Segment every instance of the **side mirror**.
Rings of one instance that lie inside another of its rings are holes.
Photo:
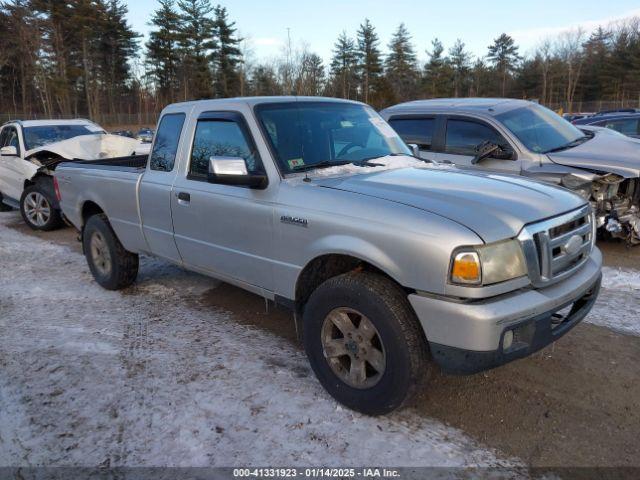
[[[418,145],[413,143],[409,143],[411,144],[407,144],[411,151],[413,156],[419,158],[420,158],[420,149]]]
[[[260,189],[265,189],[268,183],[266,173],[254,174],[249,172],[244,158],[237,157],[213,156],[209,158],[208,175],[208,182],[213,183],[240,186],[246,186],[251,188]]]
[[[483,159],[491,157],[496,159],[507,160],[512,160],[514,156],[513,150],[509,147],[495,144],[489,141],[485,141],[476,147],[475,150],[476,154],[471,161],[471,164],[476,164]]]
[[[14,146],[7,146],[0,148],[0,155],[3,156],[16,156],[18,155],[17,148]]]

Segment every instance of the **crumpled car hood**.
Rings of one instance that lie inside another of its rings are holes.
[[[342,190],[383,199],[427,211],[452,220],[472,230],[488,243],[517,236],[524,225],[568,212],[584,205],[583,199],[567,190],[552,185],[526,180],[521,177],[488,173],[469,172],[452,168],[436,168],[403,168],[337,178],[317,179],[313,182],[323,187]]]
[[[43,152],[49,152],[58,155],[63,158],[70,160],[74,159],[93,160],[118,157],[131,155],[141,143],[137,140],[117,135],[105,134],[96,134],[94,135],[83,135],[66,140],[49,144],[30,150],[25,153],[25,158],[29,158]]]
[[[555,163],[567,166],[580,168],[607,173],[614,173],[627,178],[636,178],[640,176],[640,142],[634,139],[617,134],[611,134],[593,128],[587,129],[595,134],[594,138],[570,149],[548,154],[549,158]]]

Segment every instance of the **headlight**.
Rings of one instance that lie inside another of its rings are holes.
[[[526,275],[526,264],[520,244],[517,240],[513,239],[484,245],[455,252],[452,259],[450,277],[452,283],[464,285],[489,285],[520,277]]]
[[[562,186],[566,187],[582,197],[587,200],[591,197],[592,191],[592,180],[590,179],[583,178],[577,175],[572,174],[568,174],[563,177],[561,181]]]

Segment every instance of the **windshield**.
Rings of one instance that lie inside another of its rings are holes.
[[[585,134],[567,121],[549,109],[536,104],[512,110],[495,116],[530,150],[537,153],[544,153],[564,147],[569,147],[572,143],[585,138]]]
[[[91,125],[45,125],[39,126],[25,127],[23,131],[26,151],[53,143],[84,135],[88,135],[100,133],[104,133],[104,131],[98,127]]]
[[[406,145],[388,124],[371,108],[363,105],[338,102],[297,102],[299,103],[261,104],[256,109],[256,113],[262,125],[281,168],[284,173],[290,173],[298,169],[307,169],[315,165],[329,166],[351,162],[360,162],[388,155],[412,155]]]

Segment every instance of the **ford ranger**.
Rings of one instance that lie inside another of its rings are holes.
[[[60,164],[55,173],[62,211],[81,233],[83,249],[94,279],[106,289],[122,289],[136,280],[139,254],[158,256],[188,269],[232,283],[292,309],[313,371],[329,393],[349,407],[368,414],[384,414],[402,405],[424,381],[432,359],[449,373],[475,373],[531,354],[562,336],[586,316],[597,298],[601,279],[601,253],[594,245],[594,220],[589,202],[565,189],[512,176],[466,172],[413,157],[409,148],[374,110],[361,103],[332,99],[296,97],[261,97],[201,101],[169,105],[162,112],[147,164],[114,165],[112,161]]]

